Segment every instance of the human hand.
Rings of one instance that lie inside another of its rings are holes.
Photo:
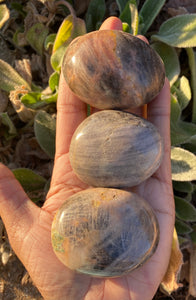
[[[6,227],[11,246],[26,268],[38,289],[46,300],[97,300],[101,299],[108,300],[142,300],[151,300],[155,293],[166,271],[170,256],[174,224],[174,204],[171,180],[170,155],[170,94],[167,80],[158,97],[148,104],[148,120],[157,127],[164,141],[164,157],[160,167],[153,176],[133,190],[147,200],[153,208],[158,219],[160,230],[160,242],[154,255],[140,268],[125,276],[119,278],[107,279],[94,278],[87,275],[79,274],[68,269],[56,258],[51,245],[51,224],[55,213],[61,204],[70,196],[77,192],[89,187],[80,181],[73,172],[69,162],[69,147],[72,135],[77,127],[86,117],[86,105],[73,95],[62,76],[60,77],[59,94],[57,105],[57,124],[55,161],[51,185],[47,198],[42,208],[37,207],[27,196],[11,172],[0,163],[0,214]],[[104,22],[101,29],[122,29],[122,25],[119,19],[112,17]],[[142,114],[138,109],[137,113]]]

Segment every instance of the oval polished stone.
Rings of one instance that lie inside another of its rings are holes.
[[[57,212],[52,225],[52,243],[54,251],[61,262],[71,269],[80,272],[94,276],[103,277],[112,277],[121,276],[128,273],[142,265],[148,259],[149,259],[156,250],[159,238],[159,229],[157,221],[152,209],[144,199],[133,193],[117,189],[97,188],[93,188],[78,193],[67,199]]]
[[[69,152],[70,162],[75,174],[84,182],[91,186],[102,187],[129,187],[137,185],[148,178],[156,171],[160,164],[163,150],[161,137],[154,125],[142,118],[127,112],[111,110],[96,112],[83,121],[76,130],[72,138]]]
[[[69,46],[65,54],[62,67],[63,74],[71,90],[85,102],[99,109],[121,109],[137,107],[149,102],[157,95],[163,86],[165,77],[165,72],[163,62],[156,52],[146,43],[138,38],[122,31],[110,30],[103,30],[89,33],[74,40]]]

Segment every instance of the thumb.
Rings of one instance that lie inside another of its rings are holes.
[[[15,178],[13,174],[7,167],[0,163],[0,215],[3,221],[6,228],[11,245],[16,254],[20,256],[20,252],[21,246],[26,236],[38,215],[40,210],[28,197],[17,180]]]

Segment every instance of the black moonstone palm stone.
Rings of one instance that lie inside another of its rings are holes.
[[[134,193],[116,189],[100,188],[93,188],[77,193],[66,200],[55,216],[52,227],[52,244],[57,257],[70,269],[97,277],[114,277],[121,276],[128,273],[142,265],[148,259],[149,259],[156,250],[159,238],[159,227],[155,215],[153,211],[146,201]]]
[[[91,186],[100,187],[114,187],[116,188],[131,187],[139,184],[151,176],[159,167],[162,159],[163,147],[162,139],[158,131],[154,125],[146,120],[130,113],[122,111],[110,110],[105,110],[93,114],[82,122],[76,130],[72,138],[69,152],[70,162],[75,174],[84,182]]]
[[[64,58],[62,66],[62,70],[64,77],[70,88],[80,99],[94,107],[101,109],[123,109],[137,107],[149,102],[159,93],[163,86],[165,78],[165,71],[163,62],[157,53],[146,43],[140,39],[128,33],[116,30],[102,30],[88,33],[73,40],[67,49]]]

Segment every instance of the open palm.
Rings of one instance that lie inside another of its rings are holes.
[[[73,134],[78,125],[86,118],[86,105],[71,93],[62,76],[59,87],[59,96],[57,106],[57,127],[55,163],[50,190],[42,208],[37,207],[27,196],[10,171],[0,163],[0,214],[6,227],[11,245],[13,249],[28,271],[38,289],[46,300],[59,300],[63,299],[70,300],[120,300],[135,299],[151,300],[155,293],[166,271],[170,255],[174,222],[174,205],[171,181],[170,156],[170,99],[169,86],[167,81],[158,97],[148,105],[148,120],[157,127],[164,140],[164,156],[162,164],[156,173],[149,179],[133,189],[148,201],[153,208],[157,216],[160,228],[160,242],[154,255],[141,268],[134,271],[127,276],[111,279],[100,279],[76,273],[65,267],[56,257],[52,249],[51,240],[51,224],[55,213],[61,204],[71,195],[88,187],[88,186],[80,181],[73,172],[69,162],[69,145]],[[101,29],[121,29],[122,25],[119,19],[112,17],[104,22]]]

